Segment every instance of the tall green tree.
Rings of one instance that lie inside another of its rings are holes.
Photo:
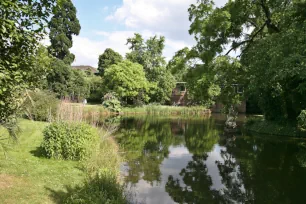
[[[146,102],[149,98],[147,94],[149,85],[144,72],[142,66],[136,63],[133,63],[127,60],[121,62],[117,64],[112,65],[105,71],[104,78],[103,82],[108,92],[115,92],[120,98],[124,102],[129,103],[133,103],[140,100]]]
[[[72,68],[61,60],[54,58],[51,64],[51,70],[47,76],[47,88],[52,91],[56,94],[58,98],[68,98],[72,100],[76,100],[79,101],[89,96],[89,89],[90,88],[88,83],[86,80],[86,74],[83,72],[79,70],[71,69]]]
[[[165,45],[165,38],[162,36],[154,36],[145,41],[140,34],[135,33],[135,37],[127,39],[127,43],[131,52],[126,54],[126,58],[134,63],[138,63],[142,65],[144,69],[146,77],[151,84],[150,87],[151,90],[149,94],[150,98],[150,102],[164,103],[170,100],[170,96],[175,85],[175,80],[170,71],[166,69],[166,63],[164,55],[163,57],[163,52]]]
[[[123,59],[121,55],[117,52],[116,52],[110,48],[107,48],[104,52],[104,53],[99,56],[98,69],[100,75],[103,76],[106,69],[110,66],[114,64],[116,64],[122,61]]]
[[[136,33],[135,34],[133,38],[128,38],[127,41],[127,45],[129,45],[129,50],[130,48],[131,52],[126,54],[126,58],[131,61],[137,63],[141,64],[146,72],[147,73],[151,70],[157,67],[164,66],[165,66],[165,57],[163,57],[162,53],[165,46],[165,37],[161,36],[160,37],[156,36],[152,37],[145,41],[144,40],[140,34]]]
[[[306,3],[302,1],[259,0],[251,1],[245,0],[229,1],[223,6],[219,8],[215,7],[213,1],[203,0],[195,4],[191,5],[189,9],[191,24],[190,29],[190,33],[194,35],[197,43],[194,49],[204,65],[209,66],[218,55],[228,55],[235,50],[239,50],[240,54],[241,63],[246,69],[245,76],[247,83],[243,85],[258,98],[260,102],[259,104],[267,119],[275,120],[278,119],[294,120],[300,111],[306,108],[305,87],[305,32],[305,13]],[[204,72],[199,77],[203,77]]]
[[[76,15],[77,11],[71,0],[62,0],[57,2],[59,3],[55,9],[54,15],[51,19],[49,26],[50,31],[49,36],[51,43],[49,49],[53,56],[59,59],[64,61],[65,63],[70,64],[74,61],[75,57],[69,50],[73,46],[72,37],[74,35],[79,35],[81,27],[78,19]]]
[[[34,88],[47,71],[45,66],[36,66],[39,46],[39,41],[43,38],[45,26],[55,4],[55,0],[44,0],[40,1],[34,0],[21,0],[17,1],[7,0],[2,0],[0,3],[0,81],[0,124],[2,124],[9,120],[16,112],[24,100],[26,89]]]

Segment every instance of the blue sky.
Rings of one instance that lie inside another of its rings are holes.
[[[188,20],[188,9],[191,4],[196,3],[196,0],[72,0],[77,10],[77,15],[82,28],[79,36],[74,36],[73,41],[73,45],[71,52],[76,55],[76,59],[73,65],[89,65],[97,67],[98,57],[107,48],[111,48],[123,55],[128,52],[128,48],[125,44],[128,37],[132,37],[135,32],[142,34],[145,39],[156,34],[166,36],[166,41],[164,54],[167,59],[171,59],[176,51],[187,46],[190,47],[195,44],[193,37],[188,34],[190,22]],[[217,6],[226,0],[216,0]]]

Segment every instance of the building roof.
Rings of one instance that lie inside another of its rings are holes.
[[[95,68],[91,66],[87,65],[79,65],[77,66],[72,66],[73,69],[76,69],[84,71],[89,71],[93,73],[93,74],[98,73],[98,70]]]

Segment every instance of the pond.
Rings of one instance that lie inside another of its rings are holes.
[[[133,193],[136,200],[141,203],[153,204],[190,203],[306,203],[306,141],[301,139],[278,138],[266,135],[254,135],[242,133],[232,136],[225,136],[223,132],[223,120],[218,115],[210,118],[177,119],[153,117],[147,117],[125,118],[121,120],[120,128],[116,138],[122,149],[126,160],[122,167],[126,188]]]

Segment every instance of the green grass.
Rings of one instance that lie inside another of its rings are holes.
[[[39,147],[43,139],[42,132],[43,128],[48,124],[41,122],[34,122],[26,120],[22,120],[20,123],[21,133],[18,142],[7,154],[8,158],[5,158],[3,153],[0,157],[0,174],[3,180],[7,180],[7,184],[1,187],[0,183],[0,200],[4,203],[54,203],[54,199],[49,196],[53,192],[61,190],[65,191],[67,186],[74,186],[84,181],[86,175],[80,168],[80,163],[72,161],[66,161],[52,160],[41,157]]]
[[[138,107],[123,107],[122,110],[121,114],[126,115],[159,115],[163,116],[170,115],[175,115],[188,116],[186,115],[194,116],[198,115],[199,116],[208,115],[210,114],[210,110],[202,106],[193,106],[189,107],[183,106],[176,106],[156,105],[144,105],[146,106]],[[94,114],[92,113],[97,113],[101,115],[112,115],[112,113],[111,113],[101,105],[100,105],[89,104],[84,106],[84,111],[90,115]],[[80,106],[81,104],[70,103],[74,106]]]
[[[0,203],[17,204],[29,203],[33,204],[38,203],[61,203],[68,198],[68,201],[73,196],[77,196],[82,189],[88,189],[83,187],[88,186],[90,174],[94,175],[102,169],[103,171],[107,170],[112,175],[118,174],[120,161],[121,161],[118,153],[116,144],[111,140],[104,137],[99,148],[101,149],[96,151],[93,157],[84,162],[70,161],[47,159],[42,157],[40,147],[43,137],[42,130],[46,127],[47,123],[39,122],[35,122],[27,120],[20,120],[20,126],[21,130],[18,142],[7,153],[7,159],[1,150],[0,155]],[[104,195],[106,199],[109,186],[104,186]],[[0,135],[5,136],[6,132],[0,128]],[[122,187],[114,185],[119,189]]]
[[[123,108],[123,114],[130,115],[128,114],[133,114],[137,115],[138,114],[157,115],[184,115],[209,115],[210,113],[209,109],[206,108],[201,106],[193,106],[189,107],[181,106],[172,106],[154,105],[146,105],[148,106],[139,107],[135,107],[131,108],[127,107]]]

